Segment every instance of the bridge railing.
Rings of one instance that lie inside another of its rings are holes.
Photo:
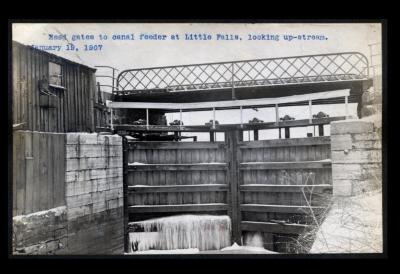
[[[241,61],[197,64],[174,66],[145,68],[124,70],[117,76],[117,94],[123,95],[142,90],[161,91],[182,91],[235,88],[257,86],[266,86],[310,83],[360,80],[369,79],[369,66],[367,57],[360,52],[344,52],[328,54],[295,56],[291,57],[248,60]]]

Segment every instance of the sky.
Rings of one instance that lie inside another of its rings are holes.
[[[354,51],[361,52],[370,59],[370,47],[367,45],[381,42],[381,24],[375,24],[233,24],[157,24],[131,23],[127,24],[105,23],[74,23],[62,24],[54,23],[46,24],[19,23],[13,24],[12,33],[13,40],[29,45],[44,46],[60,45],[62,50],[52,53],[89,66],[104,65],[115,67],[120,70],[138,68],[212,62],[235,61],[250,59],[267,58]],[[194,112],[183,114],[183,124],[203,124],[212,118],[212,112]],[[259,111],[249,110],[244,110],[244,122],[255,117],[267,121],[272,121],[276,118],[273,109],[259,109]],[[239,112],[235,110],[217,111],[217,120],[221,123],[237,123],[239,119]],[[316,112],[322,110],[331,116],[344,115],[344,105],[330,105],[321,107],[315,106],[312,110]],[[307,118],[308,112],[307,107],[294,107],[290,108],[282,108],[281,113],[296,117],[296,119]],[[314,35],[327,39],[317,40],[301,40],[284,41],[283,35]],[[185,34],[212,35],[213,40],[183,40]],[[249,35],[272,35],[279,35],[279,41],[273,40],[248,40]],[[167,35],[167,40],[140,40],[140,35],[155,35]],[[243,40],[215,40],[216,34],[227,35],[237,35]],[[313,130],[304,128],[292,130],[292,137],[305,137],[306,133]],[[260,138],[277,138],[277,130],[269,132],[260,132]],[[380,64],[380,50],[379,46],[373,46],[373,53],[378,55],[373,60],[373,64]],[[130,36],[134,35],[135,40],[113,40],[113,35],[122,35]],[[66,40],[49,40],[49,35],[65,35]],[[68,43],[73,43],[79,50],[68,51],[64,49]],[[85,46],[95,45],[102,50],[92,51],[85,51]],[[179,118],[178,114],[167,114],[168,122]],[[350,104],[350,115],[356,115],[356,104]],[[94,40],[77,40],[73,38],[82,38],[82,35],[94,37]],[[180,40],[172,40],[170,35],[178,35]],[[106,70],[99,69],[98,74],[109,74]],[[107,40],[102,39],[106,34]],[[200,140],[204,138],[199,136]]]

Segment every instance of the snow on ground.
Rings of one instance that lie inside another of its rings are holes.
[[[227,253],[244,254],[249,254],[247,253],[254,254],[275,254],[277,253],[266,249],[265,249],[261,247],[251,246],[239,246],[239,245],[235,243],[231,246],[227,247],[220,250],[222,254],[223,253]]]
[[[162,250],[153,250],[139,251],[131,253],[125,253],[125,255],[168,255],[191,254],[279,254],[275,252],[265,249],[261,247],[245,246],[240,246],[237,244],[235,242],[232,246],[226,247],[220,250],[213,250],[201,251],[196,248],[184,249]]]
[[[383,241],[382,230],[382,191],[375,191],[363,195],[352,197],[338,197],[334,202],[325,220],[317,233],[316,238],[310,253],[380,253],[383,249],[382,245]]]
[[[53,214],[56,216],[58,216],[65,212],[66,212],[66,206],[61,206],[59,207],[58,207],[47,210],[40,211],[32,213],[25,215],[20,215],[13,217],[13,220],[17,222],[21,222],[22,220],[27,219],[31,217],[37,216],[37,217],[48,214]]]
[[[126,255],[154,255],[161,254],[165,255],[172,254],[170,255],[187,254],[196,254],[200,252],[199,249],[195,248],[192,248],[188,249],[182,249],[164,250],[152,250],[138,251],[133,253],[129,253]]]
[[[191,165],[223,165],[227,163],[217,162],[203,162],[201,163],[188,163]],[[132,163],[128,163],[129,166],[142,165],[172,165],[170,164],[149,164],[138,162],[134,162]],[[178,165],[180,165],[179,163]]]

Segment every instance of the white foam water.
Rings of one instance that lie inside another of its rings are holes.
[[[227,216],[201,215],[182,215],[176,216],[153,219],[140,222],[137,224],[143,227],[144,232],[130,233],[130,251],[161,250],[191,249],[196,248],[201,251],[206,250],[218,250],[231,245],[231,241],[230,237],[231,231],[231,219]]]

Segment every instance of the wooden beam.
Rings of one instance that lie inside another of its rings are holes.
[[[262,170],[283,169],[313,169],[330,168],[331,166],[331,161],[303,161],[301,162],[256,162],[240,163],[240,169],[243,170]]]
[[[282,140],[263,140],[255,142],[254,141],[250,142],[242,142],[238,144],[239,148],[263,148],[282,147],[305,146],[311,146],[330,145],[330,137],[328,136],[323,136],[325,137],[305,138],[284,139]]]
[[[302,214],[310,214],[312,209],[313,212],[320,211],[324,210],[324,207],[319,207],[315,206],[311,207],[305,206],[280,205],[270,205],[250,204],[241,204],[240,207],[241,211],[252,212],[260,212],[271,213],[269,212],[277,213],[281,213]]]
[[[211,164],[203,163],[205,164],[200,163],[198,164],[140,164],[136,165],[128,164],[128,171],[174,171],[178,170],[182,171],[201,170],[226,170],[227,168],[227,164],[225,163]]]
[[[130,192],[139,193],[159,193],[182,192],[202,192],[223,191],[227,191],[227,185],[225,184],[203,184],[198,185],[170,185],[148,186],[129,186],[128,189]]]
[[[192,212],[221,211],[225,211],[229,208],[227,204],[219,203],[213,203],[209,204],[191,204],[169,205],[143,205],[129,206],[129,213],[143,213],[164,212]]]
[[[242,106],[273,105],[286,103],[290,103],[314,100],[319,99],[324,99],[342,97],[350,95],[350,89],[339,90],[306,94],[288,96],[284,97],[255,99],[237,100],[215,101],[204,102],[188,103],[166,103],[144,102],[121,102],[107,101],[107,107],[112,108],[121,108],[144,109],[164,109],[168,110],[191,109],[207,109],[220,108],[233,107],[238,108]]]
[[[303,232],[304,232],[304,230],[309,228],[311,226],[300,224],[281,224],[269,222],[256,222],[244,221],[242,222],[241,223],[241,227],[243,231],[257,231],[273,233],[294,234],[299,234]]]
[[[180,142],[158,141],[142,142],[138,141],[140,142],[128,142],[128,144],[129,148],[134,149],[170,149],[225,149],[226,147],[226,143],[224,142],[214,142],[212,143],[204,141],[194,142]]]
[[[277,192],[282,193],[282,192],[286,193],[290,192],[291,193],[297,193],[302,192],[302,188],[307,193],[312,191],[314,193],[319,194],[332,191],[332,185],[327,184],[315,185],[281,185],[261,184],[251,184],[247,185],[242,185],[240,186],[240,190],[244,192]]]
[[[303,119],[301,120],[296,120],[279,122],[277,125],[275,122],[271,122],[252,124],[243,124],[243,127],[239,124],[224,124],[216,125],[216,129],[211,129],[211,127],[206,125],[177,126],[172,126],[150,125],[148,128],[144,125],[137,125],[123,124],[115,125],[114,128],[118,130],[124,131],[128,130],[138,132],[146,131],[169,132],[179,131],[184,132],[208,132],[212,131],[221,132],[225,131],[238,129],[243,130],[268,129],[272,129],[284,127],[303,127],[310,126],[309,119]],[[312,125],[329,124],[333,121],[345,120],[344,116],[339,117],[333,117],[317,119],[313,119],[311,126]]]

